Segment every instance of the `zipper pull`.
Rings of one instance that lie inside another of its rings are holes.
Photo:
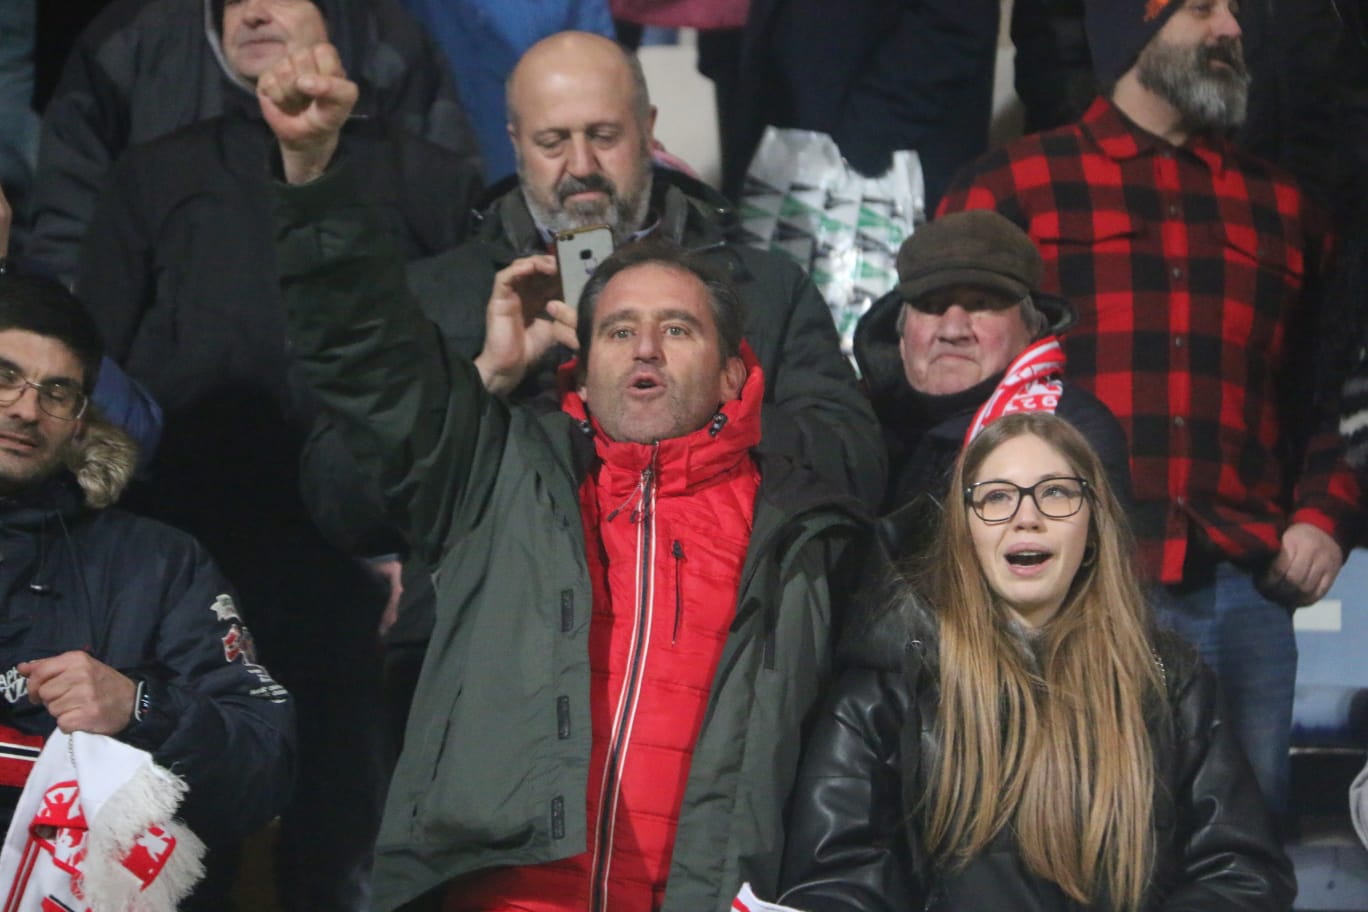
[[[676,643],[682,616],[682,584],[681,580],[682,570],[681,565],[685,557],[681,542],[676,539],[672,545],[671,552],[675,560],[675,592],[676,598],[674,620],[672,636],[672,646]]]
[[[645,514],[650,496],[653,473],[651,465],[642,470],[641,479],[638,486],[639,500],[631,515],[631,522],[635,524],[639,523]]]

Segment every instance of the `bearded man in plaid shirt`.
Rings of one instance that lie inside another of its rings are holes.
[[[1359,493],[1327,403],[1313,407],[1318,293],[1327,250],[1326,219],[1299,190],[1290,176],[1234,147],[1225,135],[1243,119],[1247,84],[1236,0],[1087,0],[1088,35],[1101,85],[1109,87],[1076,124],[1021,139],[971,165],[946,195],[941,212],[991,207],[1021,225],[1038,244],[1046,262],[1045,288],[1075,302],[1081,318],[1065,339],[1069,377],[1099,397],[1121,421],[1130,441],[1135,500],[1134,525],[1145,566],[1159,582],[1159,615],[1193,640],[1221,678],[1239,735],[1274,811],[1285,810],[1296,653],[1290,610],[1317,601],[1330,588],[1352,540]]]

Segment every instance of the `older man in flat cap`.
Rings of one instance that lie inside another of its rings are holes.
[[[998,213],[981,211],[944,216],[918,229],[903,245],[897,258],[900,285],[873,306],[858,326],[854,350],[882,426],[890,460],[890,478],[882,504],[881,539],[895,558],[918,552],[946,490],[950,469],[962,445],[989,421],[1013,411],[1051,411],[1070,421],[1087,437],[1102,457],[1115,490],[1129,494],[1128,448],[1123,431],[1111,412],[1086,390],[1062,382],[1065,360],[1058,336],[1076,320],[1068,301],[1040,291],[1042,260],[1034,244],[1024,232]]]

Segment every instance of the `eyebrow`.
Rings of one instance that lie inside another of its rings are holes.
[[[703,329],[703,323],[696,315],[689,311],[681,309],[668,308],[652,313],[657,322],[667,322],[674,321],[683,322],[699,329]],[[625,308],[615,312],[604,319],[599,328],[623,322],[641,322],[644,318],[644,313],[638,308]]]
[[[81,382],[73,378],[59,375],[42,379],[38,384],[43,385],[54,384],[81,387]],[[7,358],[0,356],[0,369],[12,370],[18,373],[28,380],[28,373],[23,367]]]
[[[1018,483],[1005,478],[989,478],[972,484],[981,484],[999,482],[1003,483],[1016,484],[1022,487],[1030,487],[1045,480],[1058,479],[1082,480],[1082,476],[1072,472],[1047,472],[1037,477],[1034,482],[1027,484]]]

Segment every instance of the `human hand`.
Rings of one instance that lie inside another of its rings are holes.
[[[475,363],[487,390],[496,395],[506,394],[516,387],[530,365],[554,344],[560,343],[573,350],[579,349],[575,332],[577,311],[560,300],[548,299],[547,284],[558,274],[554,256],[538,255],[518,259],[496,274],[486,312],[486,336],[484,346]]]
[[[1273,599],[1293,607],[1304,607],[1322,598],[1332,585],[1344,560],[1344,555],[1338,544],[1330,535],[1309,523],[1293,523],[1283,532],[1280,549],[1261,582],[1261,589]]]
[[[110,735],[118,733],[127,727],[132,717],[137,687],[132,680],[82,651],[69,651],[56,656],[17,664],[17,671],[28,678],[28,694],[31,702],[44,706],[57,721],[58,728],[65,733],[78,731]]]
[[[357,85],[347,78],[336,48],[330,44],[321,43],[286,56],[257,80],[257,93],[263,115],[276,136],[280,147],[286,179],[291,184],[306,183],[322,174],[335,153],[341,130],[356,103],[359,92]]]
[[[378,627],[378,633],[383,637],[397,621],[399,616],[399,605],[404,590],[402,582],[403,563],[397,559],[367,560],[368,567],[388,586],[388,597]]]

